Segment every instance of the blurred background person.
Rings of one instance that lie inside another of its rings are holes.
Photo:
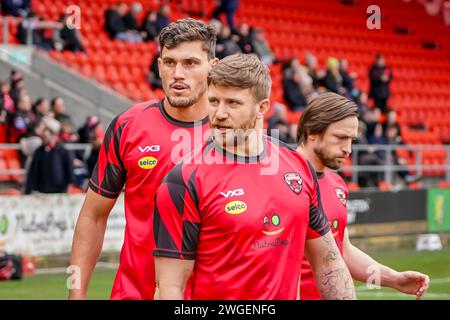
[[[387,113],[388,109],[388,102],[390,95],[390,84],[393,78],[392,72],[390,68],[386,65],[384,55],[377,55],[375,62],[371,67],[369,71],[370,85],[370,90],[369,97],[373,98],[375,106],[380,109],[383,114]]]
[[[42,139],[43,144],[35,151],[26,180],[25,194],[30,194],[35,191],[42,193],[66,193],[69,185],[73,182],[73,167],[71,155],[64,147],[59,140],[60,122],[49,118],[45,123],[45,129],[43,130]]]
[[[238,33],[237,29],[236,28],[234,20],[236,11],[239,7],[239,0],[220,0],[220,4],[215,8],[213,14],[213,18],[217,20],[220,20],[220,16],[223,14],[227,15],[226,16],[227,23],[233,33]]]

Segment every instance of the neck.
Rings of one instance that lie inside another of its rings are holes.
[[[244,142],[236,146],[232,145],[233,146],[225,146],[225,150],[230,153],[245,157],[255,157],[263,153],[264,148],[263,133],[262,129],[249,129],[249,133],[246,136]]]
[[[199,121],[205,118],[208,114],[208,109],[207,98],[206,93],[201,96],[197,102],[193,105],[189,107],[183,108],[178,108],[171,106],[167,99],[164,99],[163,106],[166,112],[173,118],[179,121],[188,122]]]
[[[302,154],[310,161],[314,168],[316,172],[324,172],[325,168],[325,167],[315,153],[312,147],[305,146],[305,144],[301,144],[297,149],[298,152]]]

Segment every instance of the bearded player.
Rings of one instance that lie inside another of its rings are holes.
[[[153,215],[154,194],[162,179],[183,155],[183,151],[190,152],[195,144],[202,145],[202,141],[194,141],[194,130],[206,131],[209,127],[208,120],[207,79],[208,71],[218,61],[214,57],[216,37],[214,29],[202,22],[191,19],[185,19],[172,23],[161,31],[159,38],[161,53],[157,63],[166,98],[157,103],[142,103],[132,107],[114,119],[108,129],[100,153],[98,163],[90,179],[88,192],[79,216],[73,240],[71,264],[79,267],[81,274],[81,288],[73,288],[70,292],[70,299],[85,299],[89,281],[102,247],[108,216],[125,185],[125,209],[126,225],[124,242],[121,253],[119,266],[111,294],[111,299],[153,299],[155,291],[154,261],[151,253],[154,248],[152,223]],[[179,155],[173,153],[174,148],[181,151]]]
[[[390,287],[407,294],[416,295],[417,299],[421,298],[429,285],[429,276],[413,271],[398,272],[377,262],[350,242],[348,233],[346,204],[348,193],[345,183],[341,177],[333,171],[339,169],[350,154],[352,140],[357,137],[358,123],[358,108],[352,101],[334,93],[323,93],[311,101],[303,113],[299,121],[297,136],[299,146],[297,151],[307,157],[314,167],[317,173],[323,208],[331,225],[334,238],[354,279],[365,282],[371,275],[370,271],[375,267],[380,273],[381,286]],[[301,300],[317,300],[322,298],[317,288],[309,262],[305,258],[303,262],[300,291]]]
[[[159,188],[155,199],[154,230],[156,247],[154,251],[156,275],[161,299],[183,299],[187,290],[191,299],[297,299],[298,287],[302,259],[305,252],[310,260],[322,294],[327,299],[355,299],[353,282],[331,234],[328,222],[321,208],[314,170],[305,158],[292,149],[262,134],[263,118],[269,107],[270,86],[271,82],[268,68],[254,55],[239,54],[226,57],[213,67],[208,76],[209,117],[212,130],[212,139],[199,150],[175,166],[169,173]]]

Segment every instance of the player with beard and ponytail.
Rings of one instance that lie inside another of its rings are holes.
[[[318,177],[318,182],[324,210],[330,223],[334,238],[345,261],[354,279],[365,282],[374,272],[379,272],[380,278],[380,285],[393,288],[401,292],[414,295],[419,299],[427,289],[429,284],[429,276],[413,271],[398,272],[377,262],[365,253],[351,244],[348,233],[346,204],[348,193],[345,183],[341,177],[333,171],[339,169],[350,154],[352,140],[356,138],[358,129],[358,108],[353,102],[342,96],[329,92],[320,95],[310,102],[300,118],[297,133],[297,140],[299,144],[297,151],[305,156],[313,165]],[[309,262],[305,258],[303,262],[300,289],[300,299],[305,300],[318,300],[322,299],[316,284]]]
[[[100,152],[98,162],[90,180],[87,195],[79,216],[73,240],[71,264],[80,268],[81,276],[81,288],[71,288],[69,299],[85,299],[89,281],[102,247],[108,216],[125,185],[125,211],[126,223],[125,236],[120,258],[120,263],[111,294],[111,299],[153,299],[155,292],[154,262],[151,253],[154,249],[153,230],[152,226],[153,216],[154,194],[162,179],[184,154],[173,155],[174,148],[189,153],[196,144],[201,145],[203,141],[194,141],[194,130],[206,131],[209,127],[208,118],[207,81],[208,71],[218,61],[214,57],[216,39],[215,30],[205,23],[191,19],[183,19],[172,23],[161,31],[159,38],[161,52],[158,62],[160,76],[162,80],[165,97],[162,101],[155,103],[141,103],[132,107],[114,119],[107,130]]]

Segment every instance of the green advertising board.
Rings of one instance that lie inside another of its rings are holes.
[[[428,189],[427,205],[428,221],[429,232],[450,232],[450,189]]]

